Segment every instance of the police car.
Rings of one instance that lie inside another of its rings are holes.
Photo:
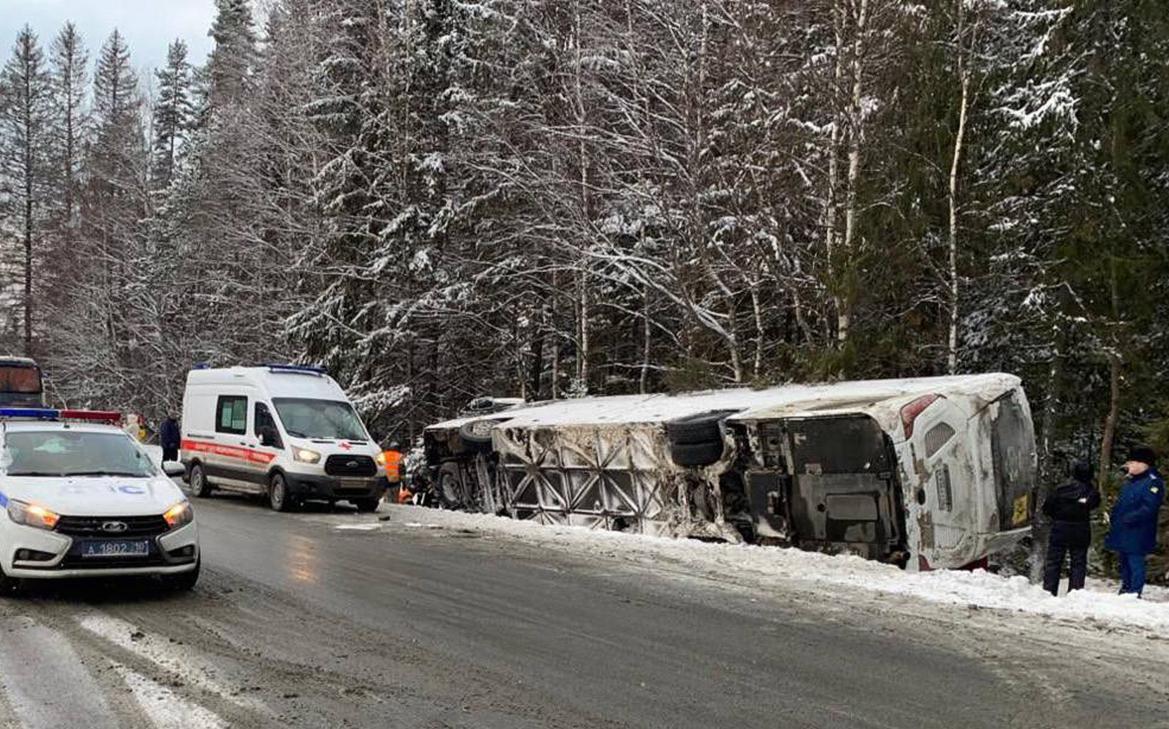
[[[167,473],[182,468],[176,462],[165,473],[118,424],[119,413],[35,408],[0,408],[0,589],[11,590],[22,580],[145,575],[160,576],[165,584],[176,589],[191,589],[199,578],[200,556],[197,527],[191,505]]]

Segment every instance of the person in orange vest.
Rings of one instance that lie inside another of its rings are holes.
[[[400,450],[400,446],[396,441],[391,443],[384,452],[386,475],[391,488],[397,486],[395,502],[400,503],[408,503],[410,496],[410,491],[401,485],[401,466],[403,455]]]

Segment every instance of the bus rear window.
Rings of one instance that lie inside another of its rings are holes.
[[[41,393],[41,381],[39,372],[35,367],[21,366],[0,366],[0,392],[31,394]]]

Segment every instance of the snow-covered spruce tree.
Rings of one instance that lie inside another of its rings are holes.
[[[19,304],[22,313],[20,341],[25,355],[34,355],[34,314],[39,317],[34,296],[34,279],[45,251],[39,250],[48,224],[47,203],[50,190],[51,112],[51,89],[49,71],[36,35],[27,25],[17,35],[12,54],[0,73],[0,190],[4,191],[0,201],[5,203],[8,233],[18,245],[4,252],[5,269],[18,275],[2,282],[7,291],[19,291]]]
[[[194,107],[191,95],[191,68],[187,58],[187,46],[182,40],[175,40],[170,44],[165,67],[155,72],[157,90],[152,113],[152,161],[151,182],[154,189],[164,189],[170,186],[181,159],[188,135],[193,125]]]
[[[179,276],[185,291],[182,320],[200,323],[188,334],[186,365],[199,360],[227,363],[266,361],[286,356],[280,324],[285,302],[283,273],[287,271],[290,252],[272,243],[265,233],[270,200],[263,180],[266,134],[257,107],[256,80],[257,44],[249,4],[243,0],[220,0],[211,34],[216,43],[201,77],[206,80],[205,101],[189,144],[186,163],[192,167],[179,192],[171,196],[171,206],[188,221],[175,244],[184,252]]]
[[[54,351],[50,366],[68,402],[141,406],[153,397],[146,387],[145,364],[151,360],[142,336],[150,317],[142,309],[149,303],[143,289],[156,284],[142,279],[143,220],[148,210],[148,154],[142,128],[140,95],[127,44],[116,30],[101,48],[94,74],[93,95],[93,138],[84,160],[85,172],[80,198],[79,261],[70,287],[71,295],[57,320],[61,330],[53,333]]]
[[[52,42],[49,59],[52,88],[51,133],[51,178],[52,184],[50,230],[44,241],[48,252],[42,264],[40,278],[41,289],[37,298],[45,317],[45,335],[38,349],[49,354],[54,348],[51,333],[57,331],[63,307],[67,307],[68,282],[79,265],[77,244],[80,221],[79,199],[84,169],[83,163],[89,131],[88,87],[89,81],[89,55],[75,26],[67,22]]]

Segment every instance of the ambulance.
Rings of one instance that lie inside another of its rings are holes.
[[[191,492],[205,498],[217,490],[262,496],[275,511],[288,511],[309,500],[330,502],[346,501],[365,513],[375,511],[387,487],[386,458],[378,443],[371,437],[342,388],[322,369],[297,365],[275,364],[253,367],[212,368],[199,365],[188,373],[183,403],[180,457]]]
[[[26,581],[89,577],[156,576],[175,589],[191,589],[198,579],[200,567],[199,538],[193,510],[182,490],[168,476],[178,474],[178,463],[161,468],[138,443],[119,427],[120,413],[113,412],[0,407],[0,591],[10,592]]]

